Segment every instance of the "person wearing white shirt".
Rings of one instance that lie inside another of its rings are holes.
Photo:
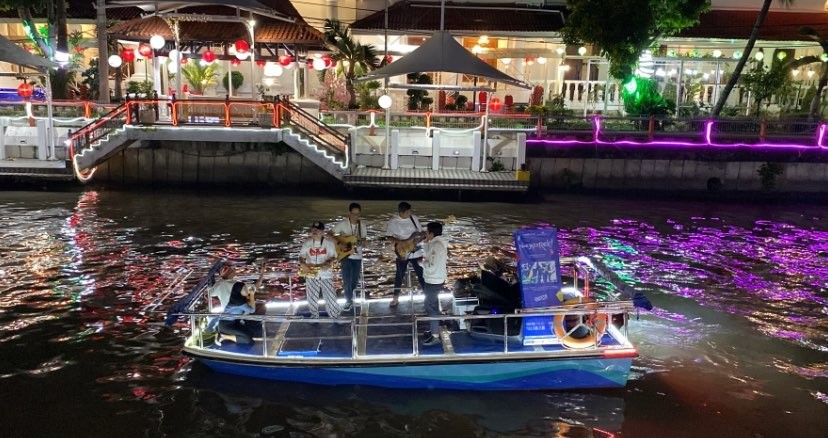
[[[386,236],[393,240],[395,244],[395,251],[398,255],[396,259],[396,273],[394,283],[393,299],[389,304],[390,308],[398,305],[402,282],[404,276],[410,263],[415,271],[418,279],[419,286],[422,287],[424,283],[423,274],[423,269],[419,262],[422,257],[423,253],[422,249],[415,246],[415,250],[411,252],[401,260],[399,254],[402,244],[416,233],[424,231],[418,219],[412,212],[412,208],[410,204],[406,202],[400,202],[398,206],[398,214],[393,216],[388,222],[386,230]]]
[[[429,317],[436,317],[440,315],[439,306],[439,293],[443,288],[447,278],[448,240],[442,236],[443,225],[439,222],[429,222],[426,227],[426,241],[424,245],[423,274],[425,282],[423,283],[424,303],[426,312]],[[430,320],[430,329],[424,333],[423,345],[432,346],[440,343],[439,332],[439,320]]]
[[[367,236],[367,228],[365,223],[360,219],[361,211],[361,205],[354,202],[349,205],[349,213],[348,217],[337,223],[331,232],[336,236],[344,237],[349,236],[355,236],[357,241],[354,245],[354,253],[340,261],[342,276],[344,294],[346,302],[342,310],[349,311],[353,308],[354,291],[358,284],[361,273],[362,265],[362,242]]]
[[[300,263],[302,270],[308,273],[305,277],[308,304],[311,315],[315,318],[319,318],[318,301],[321,295],[324,299],[329,316],[337,318],[342,310],[337,300],[336,293],[333,286],[333,276],[332,267],[336,257],[336,250],[334,239],[324,236],[325,224],[318,221],[312,224],[311,231],[311,238],[304,242],[299,254]]]

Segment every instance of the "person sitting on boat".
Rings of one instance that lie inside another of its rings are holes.
[[[439,294],[442,290],[447,279],[448,240],[442,236],[443,225],[439,222],[431,222],[426,225],[426,241],[424,245],[423,272],[424,281],[423,290],[425,297],[424,303],[426,312],[429,317],[436,317],[440,315],[439,304]],[[430,328],[424,335],[423,345],[430,346],[440,344],[439,331],[439,320],[430,320],[429,324]]]
[[[227,306],[235,279],[236,270],[229,262],[222,266],[219,272],[220,279],[211,287],[209,294],[210,297],[218,298],[222,310]]]
[[[360,218],[361,210],[361,204],[354,202],[349,205],[349,213],[348,217],[337,223],[333,228],[332,232],[338,239],[342,239],[339,247],[348,251],[353,251],[350,255],[340,260],[342,278],[344,295],[346,302],[342,310],[345,311],[350,311],[353,306],[354,291],[357,287],[361,272],[362,264],[362,252],[361,243],[367,236],[367,227]],[[356,242],[351,242],[349,246],[343,247],[345,240],[342,238],[352,236],[356,238]]]
[[[386,230],[386,236],[393,240],[396,254],[396,271],[394,283],[393,299],[389,304],[390,308],[398,305],[402,282],[407,270],[408,264],[411,263],[417,276],[420,288],[424,284],[423,269],[419,262],[423,255],[422,249],[416,246],[416,234],[422,231],[422,227],[417,217],[413,215],[411,205],[407,202],[400,202],[398,206],[398,213],[389,220]]]
[[[328,315],[333,318],[338,318],[342,310],[337,300],[336,293],[333,286],[333,276],[332,267],[337,258],[334,239],[325,237],[325,224],[320,221],[312,223],[310,239],[305,241],[299,253],[300,265],[300,275],[305,276],[308,306],[312,317],[319,318],[318,302],[320,295],[324,298]]]
[[[231,341],[240,344],[248,345],[254,343],[254,337],[259,336],[261,332],[261,324],[257,324],[253,321],[234,318],[226,316],[221,316],[218,326],[218,335],[216,339],[216,344],[220,345],[225,341]],[[255,299],[256,285],[237,281],[232,286],[227,306],[223,309],[223,315],[242,315],[255,313],[256,307]]]

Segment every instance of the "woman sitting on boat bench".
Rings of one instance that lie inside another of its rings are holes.
[[[257,306],[255,300],[255,293],[262,286],[265,265],[263,261],[261,267],[260,276],[255,284],[238,281],[233,283],[227,303],[222,312],[223,315],[265,314],[265,309],[263,305]],[[261,323],[254,321],[222,316],[219,321],[216,344],[220,345],[225,340],[235,342],[239,344],[252,344],[255,338],[261,336]]]

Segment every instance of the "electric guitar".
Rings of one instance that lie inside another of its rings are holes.
[[[425,240],[426,236],[424,231],[414,231],[407,239],[396,242],[394,248],[396,254],[399,260],[406,260],[410,254],[416,252],[419,248],[420,243]]]
[[[394,248],[396,254],[399,260],[406,260],[409,255],[420,249],[420,244],[425,240],[426,236],[425,231],[414,231],[407,239],[396,242]],[[456,221],[456,219],[452,214],[443,221],[443,224],[450,224]]]

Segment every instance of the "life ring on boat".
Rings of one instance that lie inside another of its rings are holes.
[[[581,305],[584,310],[593,312],[593,313],[572,315],[565,314],[555,315],[553,322],[553,328],[556,336],[565,347],[576,349],[588,348],[598,345],[606,330],[609,323],[609,319],[607,313],[595,313],[599,308],[598,303],[591,299],[587,298],[575,298],[564,301],[562,305]]]

